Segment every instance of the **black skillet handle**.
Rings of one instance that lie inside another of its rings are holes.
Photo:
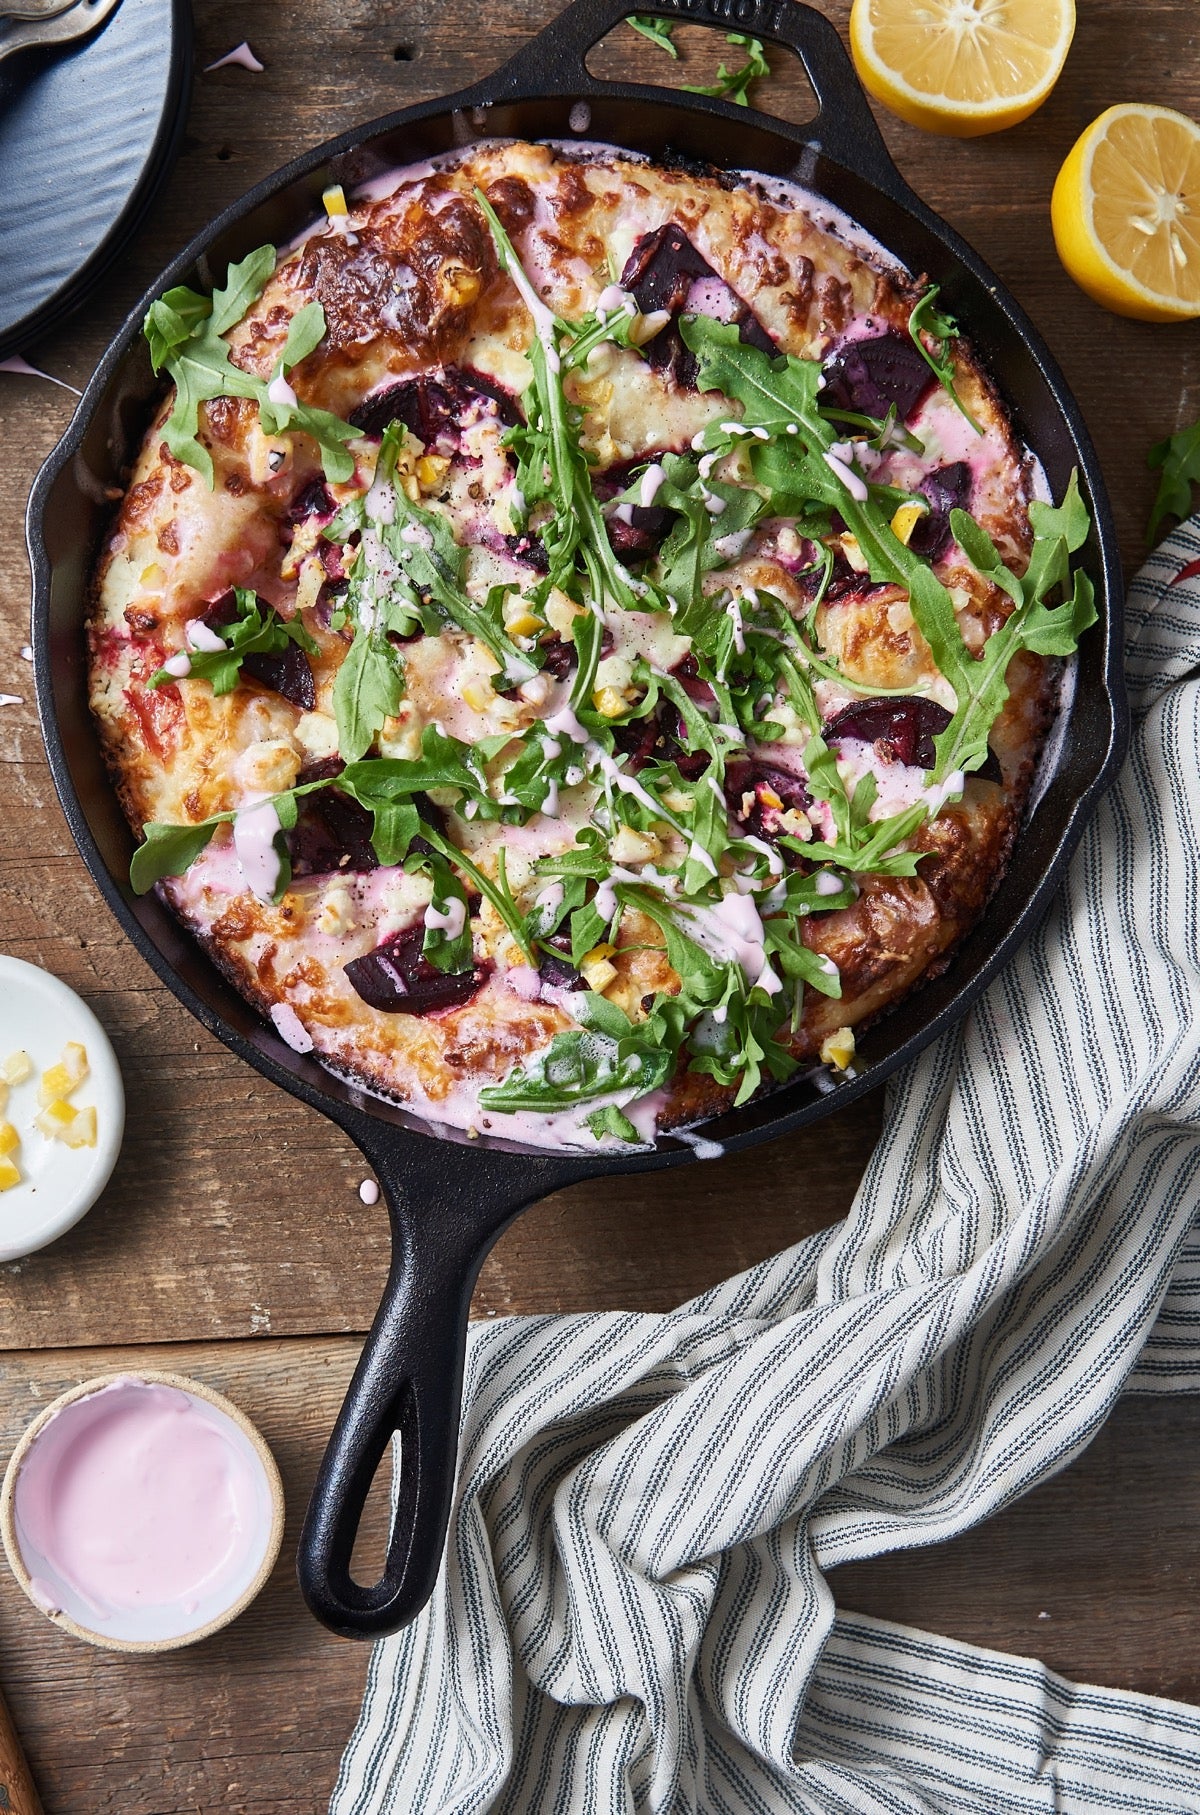
[[[433,1591],[439,1569],[454,1487],[467,1320],[473,1286],[486,1251],[512,1217],[535,1199],[596,1169],[591,1165],[482,1150],[407,1133],[381,1121],[358,1115],[343,1122],[366,1154],[384,1189],[392,1222],[392,1259],[384,1295],[317,1476],[300,1540],[297,1563],[301,1592],[314,1615],[340,1636],[371,1638],[395,1631],[415,1617]],[[364,1505],[382,1457],[395,1431],[400,1433],[398,1498],[384,1571],[379,1581],[365,1587],[351,1577],[350,1563]]]
[[[733,30],[791,48],[801,60],[820,108],[815,118],[798,126],[770,117],[770,129],[820,152],[890,191],[900,180],[836,27],[822,13],[798,0],[645,0],[574,0],[571,5],[499,70],[488,84],[492,99],[534,94],[605,95],[613,92],[614,84],[596,80],[585,67],[591,48],[634,11],[674,22],[703,25],[725,32]],[[686,102],[744,121],[758,111],[711,98],[686,95]],[[646,88],[642,91],[661,99],[662,88]],[[632,85],[620,84],[622,93],[638,92]]]

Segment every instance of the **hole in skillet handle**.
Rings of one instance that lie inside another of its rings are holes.
[[[603,1162],[502,1152],[422,1138],[369,1115],[341,1110],[336,1118],[358,1142],[385,1190],[392,1227],[392,1258],[384,1294],[314,1483],[297,1555],[298,1580],[308,1607],[321,1622],[342,1637],[374,1638],[397,1630],[415,1618],[432,1593],[441,1567],[455,1478],[467,1321],[475,1278],[492,1243],[520,1210],[553,1190],[608,1169]],[[399,1434],[392,1527],[382,1573],[375,1583],[363,1585],[351,1575],[356,1538],[377,1471],[394,1434]]]
[[[723,31],[687,20],[661,21],[670,38],[654,43],[631,23],[636,15],[649,32],[661,23],[641,13],[628,17],[595,45],[586,58],[588,74],[607,84],[633,82],[675,89],[687,100],[697,88],[719,86],[722,73],[738,73],[752,67],[750,46],[762,42],[733,22]],[[799,58],[789,50],[763,44],[770,73],[749,76],[746,106],[795,126],[808,127],[817,115],[818,100]]]
[[[795,0],[647,0],[643,6],[626,0],[575,0],[563,13],[512,57],[487,84],[490,102],[549,95],[661,96],[661,87],[599,79],[589,71],[588,58],[593,49],[633,13],[678,24],[704,25],[723,35],[732,31],[792,50],[800,60],[819,106],[815,116],[798,125],[786,119],[771,119],[771,126],[856,172],[894,196],[911,194],[892,162],[850,60],[834,25],[818,11]],[[759,110],[710,97],[683,95],[685,102],[725,118],[754,116]],[[678,85],[677,67],[661,53],[666,66],[662,86]]]

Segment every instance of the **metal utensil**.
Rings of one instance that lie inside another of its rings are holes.
[[[6,0],[0,7],[0,22],[8,20],[47,20],[67,11],[78,4],[80,0]]]
[[[11,1815],[43,1815],[43,1807],[33,1783],[26,1758],[7,1707],[0,1697],[0,1809],[11,1811]]]
[[[0,62],[22,50],[63,45],[85,36],[101,25],[120,4],[120,0],[76,0],[75,4],[50,16],[42,10],[36,16],[14,15],[11,23],[6,24],[0,15]],[[22,0],[26,6],[36,4],[36,0]]]

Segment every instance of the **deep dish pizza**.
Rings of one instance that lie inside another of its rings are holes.
[[[155,366],[171,379],[98,562],[90,633],[91,698],[123,805],[140,836],[132,882],[161,895],[291,1045],[434,1121],[538,1143],[591,1146],[648,1141],[812,1067],[849,1068],[855,1031],[935,971],[982,911],[1006,861],[1053,703],[1058,663],[1094,616],[1087,578],[1069,567],[1089,524],[1074,484],[1056,507],[980,364],[928,289],[818,199],[755,178],[659,167],[607,148],[496,142],[326,197],[326,218],[289,250],[252,252],[210,297],[177,288],[152,307],[145,326]]]

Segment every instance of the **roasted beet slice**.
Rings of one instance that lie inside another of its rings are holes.
[[[690,652],[680,659],[671,672],[690,700],[702,706],[712,705],[715,701],[715,696],[709,683],[700,677],[698,663],[694,654]]]
[[[297,493],[288,507],[286,515],[288,521],[295,524],[311,516],[332,517],[335,509],[333,500],[323,479],[318,477],[307,482]]]
[[[860,573],[853,568],[840,548],[835,547],[830,581],[823,598],[827,602],[832,603],[849,598],[863,598],[880,589],[888,582],[873,582],[868,573]],[[820,585],[822,570],[817,566],[814,571],[801,576],[801,585],[809,597],[815,597]]]
[[[538,572],[543,574],[549,571],[549,557],[541,538],[534,533],[526,531],[519,534],[509,534],[504,536],[504,541],[514,558]]]
[[[779,349],[748,306],[697,250],[677,223],[669,222],[636,241],[619,282],[634,297],[643,316],[665,309],[675,318],[686,310],[737,323],[741,341],[774,355]],[[648,361],[656,369],[670,368],[681,387],[695,389],[697,364],[672,321],[646,345]]]
[[[422,1015],[459,1006],[473,998],[485,980],[488,967],[479,965],[460,973],[442,973],[421,955],[425,928],[419,924],[391,938],[374,951],[344,965],[345,974],[358,996],[372,1007],[384,1013],[404,1013]]]
[[[825,364],[821,403],[883,420],[893,404],[901,421],[907,420],[935,382],[934,374],[910,338],[890,329],[878,336],[855,340],[837,349]]]
[[[277,654],[256,653],[243,658],[242,671],[279,694],[302,711],[313,711],[316,701],[316,687],[311,667],[305,652],[290,641],[285,650]]]
[[[674,762],[684,780],[695,781],[710,767],[711,758],[705,750],[691,751],[685,745],[686,730],[680,713],[670,702],[662,701],[655,712],[612,728],[616,750],[629,758],[625,765],[626,773],[636,774],[651,761]]]
[[[728,807],[741,833],[773,840],[788,829],[783,822],[783,815],[790,810],[805,811],[811,804],[811,796],[801,779],[788,770],[775,766],[757,758],[731,761],[727,766],[725,776],[725,794]]]
[[[307,657],[299,645],[289,642],[285,650],[277,654],[253,653],[243,657],[242,671],[276,692],[303,711],[310,711],[315,707],[316,695],[314,677]],[[218,634],[235,622],[239,615],[233,591],[229,591],[212,604],[203,619],[205,626]],[[264,601],[257,600],[261,610]]]
[[[401,421],[428,447],[443,442],[447,451],[459,449],[461,425],[467,412],[474,408],[496,415],[505,426],[514,426],[520,419],[514,398],[487,376],[472,369],[449,366],[433,372],[416,374],[367,397],[350,415],[351,424],[365,434],[379,437],[392,422]]]
[[[609,542],[619,558],[626,561],[644,560],[657,553],[670,530],[674,514],[666,507],[630,505],[619,507],[619,511],[628,515],[614,513],[605,520]]]
[[[332,788],[301,797],[297,804],[297,822],[284,836],[295,876],[365,873],[380,867],[371,844],[372,815],[349,796]],[[322,764],[302,773],[302,780],[323,779],[331,764]],[[340,772],[340,760],[331,758],[332,773]]]
[[[555,633],[540,644],[544,668],[547,673],[560,680],[566,680],[576,667],[576,655],[574,646]]]
[[[877,743],[888,760],[926,769],[932,768],[936,759],[934,739],[951,721],[950,711],[930,699],[912,698],[864,699],[852,702],[825,725],[823,735],[827,743],[846,737]],[[990,748],[985,763],[974,773],[981,779],[1002,783],[1003,777],[999,760]]]
[[[925,559],[936,561],[946,552],[951,540],[949,517],[951,509],[967,509],[971,491],[971,471],[967,462],[959,461],[933,469],[920,481],[919,489],[929,503],[929,513],[916,523],[909,539],[909,547]]]
[[[882,745],[884,754],[889,760],[929,770],[935,762],[934,738],[950,724],[951,713],[937,702],[921,697],[865,698],[851,702],[825,724],[823,735],[827,743],[846,737]]]
[[[582,987],[582,975],[570,961],[571,942],[567,936],[558,934],[543,942],[544,946],[538,967],[538,975],[543,984],[556,988],[575,990]]]

